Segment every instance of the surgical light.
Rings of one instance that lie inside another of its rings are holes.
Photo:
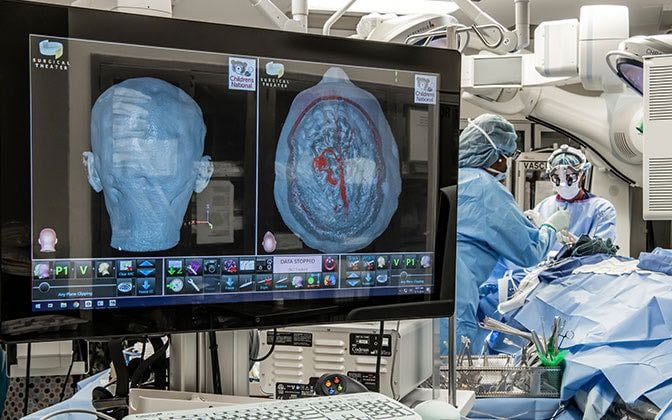
[[[655,35],[653,36],[638,36],[632,37],[620,43],[618,50],[609,52],[606,56],[607,63],[612,71],[627,85],[643,96],[644,87],[643,84],[643,57],[664,54],[672,54],[672,35]]]

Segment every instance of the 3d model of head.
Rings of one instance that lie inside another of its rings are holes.
[[[57,236],[55,230],[49,228],[45,228],[40,231],[38,241],[40,248],[40,252],[47,253],[51,253],[56,251],[55,247],[58,242]]]
[[[96,100],[91,113],[91,151],[83,154],[89,182],[96,192],[103,191],[112,229],[111,246],[116,249],[138,252],[164,250],[175,246],[179,240],[181,226],[192,192],[199,193],[206,187],[213,172],[213,166],[209,156],[203,156],[206,129],[201,110],[197,103],[182,90],[164,81],[153,78],[138,78],[126,80],[109,88]]]

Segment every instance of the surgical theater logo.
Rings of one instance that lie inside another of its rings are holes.
[[[436,104],[436,88],[437,80],[436,76],[430,75],[421,75],[415,74],[415,103]]]
[[[70,65],[69,61],[61,59],[65,53],[64,45],[60,42],[44,39],[38,43],[39,52],[42,57],[33,57],[32,60],[35,69],[56,70],[67,71]]]
[[[256,70],[257,64],[256,59],[252,59],[233,57],[229,57],[229,89],[240,90],[247,90],[252,91],[256,90]]]
[[[52,56],[56,59],[58,59],[62,56],[64,51],[63,44],[55,41],[44,40],[39,43],[40,54],[44,56]]]

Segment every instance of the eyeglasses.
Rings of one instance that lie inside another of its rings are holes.
[[[581,171],[576,171],[570,167],[564,167],[560,168],[555,168],[549,172],[549,177],[554,185],[559,186],[564,180],[568,186],[570,186],[577,182],[580,178],[582,173]]]
[[[510,155],[506,157],[514,161],[518,159],[522,152],[518,149],[517,149]]]

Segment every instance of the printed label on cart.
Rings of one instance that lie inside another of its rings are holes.
[[[285,332],[279,331],[275,336],[275,344],[279,345],[301,347],[312,347],[313,343],[313,337],[311,333],[293,332]],[[267,334],[267,345],[273,343],[274,335],[270,330]]]
[[[315,397],[314,384],[312,380],[310,384],[286,383],[276,383],[276,394],[275,398],[279,400],[283,400],[305,398]]]
[[[414,102],[422,104],[436,104],[437,81],[437,77],[433,75],[416,74],[415,77]]]
[[[229,57],[229,89],[236,90],[241,90],[256,91],[256,74],[257,60],[253,59],[237,57]]]

